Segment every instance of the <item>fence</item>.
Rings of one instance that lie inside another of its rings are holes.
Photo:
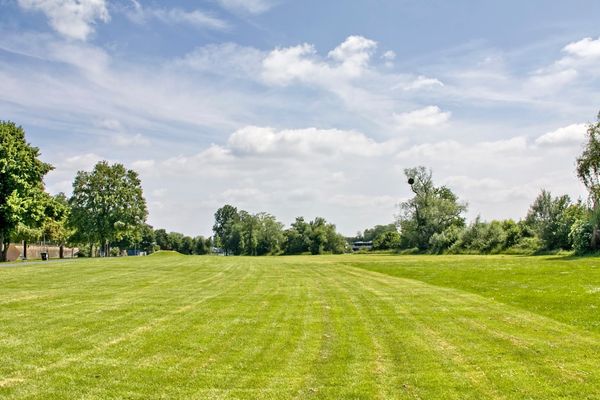
[[[27,245],[27,260],[36,259],[41,259],[41,252],[47,252],[50,259],[59,259],[60,250],[60,246],[53,246]],[[14,261],[23,257],[23,244],[10,244],[8,254],[7,261]],[[71,258],[76,257],[79,250],[78,248],[64,247],[63,252],[64,258]]]

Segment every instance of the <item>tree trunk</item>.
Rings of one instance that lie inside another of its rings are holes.
[[[3,233],[0,233],[0,262],[5,262],[7,259],[8,247],[5,242],[5,238]]]
[[[90,243],[90,258],[93,258],[94,257],[93,248],[93,243]]]
[[[598,226],[594,226],[592,234],[591,243],[591,247],[593,250],[597,250],[600,244],[600,230]]]
[[[61,244],[59,247],[59,257],[60,259],[64,259],[64,244]]]
[[[23,259],[26,260],[27,260],[27,241],[25,240],[23,240]]]

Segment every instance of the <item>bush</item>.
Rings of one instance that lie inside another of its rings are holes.
[[[572,226],[569,234],[569,238],[572,244],[573,248],[577,254],[582,254],[591,251],[591,242],[593,234],[593,227],[592,223],[587,220],[580,219],[575,221],[575,222]]]
[[[535,236],[533,237],[525,237],[521,238],[517,244],[507,249],[506,252],[508,254],[533,254],[539,252],[544,246],[544,242],[540,239]]]
[[[445,252],[453,246],[463,234],[464,228],[456,226],[452,226],[447,229],[441,233],[437,233],[432,236],[430,240],[430,248],[431,252],[436,254],[440,254]]]

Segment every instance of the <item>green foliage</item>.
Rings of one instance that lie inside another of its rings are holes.
[[[210,237],[208,238],[204,238],[203,236],[199,236],[195,238],[194,239],[194,254],[199,255],[209,254],[211,251],[212,241]]]
[[[395,224],[391,223],[386,225],[377,225],[370,229],[366,229],[360,236],[356,237],[356,240],[367,241],[375,241],[379,237],[386,233],[391,232],[397,232],[397,228]]]
[[[585,147],[582,153],[577,159],[577,175],[587,188],[594,208],[599,205],[600,195],[600,114],[599,112],[596,123],[591,123],[588,127],[586,134],[587,140]]]
[[[533,230],[543,243],[544,249],[548,250],[563,249],[567,250],[571,248],[571,243],[569,239],[569,234],[573,224],[585,211],[582,205],[572,205],[569,196],[565,195],[553,198],[549,191],[542,190],[531,206],[525,221]]]
[[[226,254],[232,253],[235,254],[239,254],[240,250],[240,243],[241,239],[240,230],[236,225],[240,222],[240,217],[237,208],[227,204],[216,211],[215,216],[215,222],[213,226],[214,237],[217,245],[222,247]]]
[[[309,251],[311,242],[310,235],[310,225],[306,222],[305,222],[303,217],[297,217],[294,223],[291,224],[291,227],[284,232],[285,242],[284,250],[285,254],[301,254]]]
[[[394,231],[387,231],[383,232],[376,236],[373,242],[373,249],[378,250],[388,250],[397,248],[400,246],[401,238],[400,234],[395,229],[395,225],[391,224],[391,226],[394,226]]]
[[[422,252],[428,250],[430,246],[430,240],[435,233],[439,234],[452,226],[464,226],[464,220],[462,215],[467,209],[466,204],[460,203],[457,196],[448,188],[444,186],[438,187],[434,186],[431,172],[421,166],[416,168],[411,168],[404,171],[407,178],[415,179],[410,189],[415,193],[414,197],[400,204],[400,213],[398,220],[401,236],[401,247],[406,248],[418,247]]]
[[[144,198],[140,181],[136,172],[132,170],[128,170],[121,164],[110,165],[105,161],[97,163],[92,172],[78,171],[73,186],[73,194],[69,201],[72,208],[71,213],[71,223],[77,230],[77,237],[81,242],[98,243],[108,248],[109,243],[117,242],[128,236],[139,238],[139,233],[146,219],[147,213],[146,203]]]
[[[594,226],[592,222],[588,219],[579,219],[572,225],[569,237],[573,247],[573,250],[578,254],[584,254],[589,252],[593,250],[591,244],[594,230]]]
[[[23,129],[12,122],[6,121],[0,121],[0,250],[0,261],[5,261],[8,243],[17,232],[17,227],[24,229],[34,229],[40,227],[44,221],[48,195],[44,192],[43,177],[54,167],[39,160],[39,149],[28,144],[25,139],[25,133]]]
[[[167,233],[165,229],[159,229],[154,232],[156,244],[158,245],[161,250],[173,250],[173,248],[169,241],[168,233]]]

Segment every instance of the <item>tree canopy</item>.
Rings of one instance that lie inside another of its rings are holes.
[[[71,208],[71,222],[76,228],[80,238],[90,243],[99,243],[103,246],[105,254],[109,254],[109,244],[120,240],[125,236],[138,235],[147,217],[147,209],[139,177],[135,171],[126,169],[122,164],[109,165],[105,160],[96,164],[92,172],[78,171],[73,184],[73,194],[69,201]]]
[[[1,249],[0,260],[5,261],[9,242],[15,234],[18,227],[27,228],[33,228],[40,227],[44,220],[46,206],[49,196],[44,192],[43,177],[54,168],[50,164],[42,162],[39,158],[39,149],[28,144],[25,139],[25,132],[21,127],[9,121],[0,121],[0,245]]]
[[[400,204],[400,214],[397,220],[404,247],[414,247],[420,250],[427,250],[430,246],[430,240],[434,234],[441,233],[451,226],[464,226],[464,220],[463,214],[467,209],[467,205],[459,202],[458,197],[448,188],[444,186],[436,187],[433,182],[431,172],[424,167],[421,166],[404,170],[407,179],[412,180],[411,189],[414,194],[412,198]]]

